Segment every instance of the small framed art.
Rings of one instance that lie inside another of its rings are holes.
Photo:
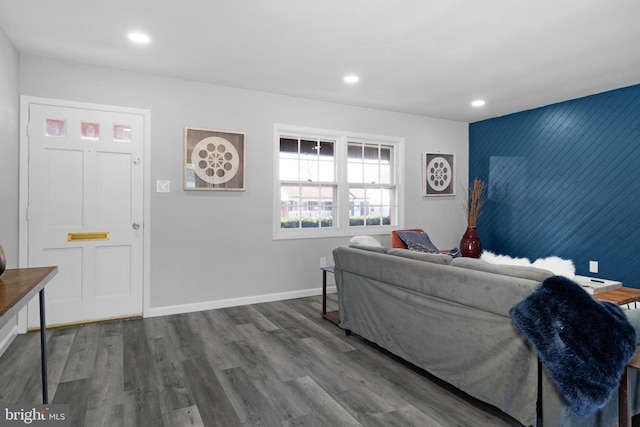
[[[184,190],[212,190],[245,191],[245,134],[241,133],[193,128],[185,128],[184,137],[185,150],[184,167]]]
[[[429,153],[423,153],[422,168],[423,166],[423,196],[451,196],[455,195],[455,154]]]

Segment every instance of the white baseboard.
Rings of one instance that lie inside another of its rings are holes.
[[[2,356],[6,350],[11,344],[17,336],[18,334],[18,328],[17,324],[12,328],[8,331],[8,332],[2,339],[0,342],[0,356]]]
[[[253,304],[285,300],[320,295],[322,294],[321,290],[315,289],[308,289],[306,290],[260,295],[247,297],[218,300],[172,306],[158,307],[157,308],[151,307],[148,311],[144,313],[144,317],[153,317],[194,312]],[[327,287],[327,293],[331,293],[336,292],[336,285]]]

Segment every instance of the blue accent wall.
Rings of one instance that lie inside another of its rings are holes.
[[[578,274],[623,281],[624,286],[640,288],[640,84],[629,87],[470,124],[469,129],[469,174],[471,182],[476,176],[488,182],[488,200],[477,227],[484,249],[501,254],[535,259],[554,255],[573,260]],[[599,274],[588,273],[589,260],[599,261]]]

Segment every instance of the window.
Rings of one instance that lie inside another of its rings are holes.
[[[401,225],[402,200],[400,167],[403,139],[354,134],[281,125],[275,125],[275,159],[274,163],[276,181],[274,187],[274,238],[299,238],[367,234],[381,234],[389,232],[392,226]]]
[[[387,144],[348,141],[347,171],[349,192],[349,226],[363,226],[390,225],[393,218],[393,213],[397,204],[395,196],[396,188],[392,179],[392,155],[394,146]]]
[[[280,228],[325,228],[334,226],[334,209],[337,192],[335,158],[335,152],[336,140],[327,139],[285,135],[279,138],[279,164],[281,213]]]

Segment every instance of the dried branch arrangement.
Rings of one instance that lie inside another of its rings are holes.
[[[483,206],[486,200],[484,194],[487,184],[483,181],[475,178],[472,186],[469,191],[469,197],[467,205],[465,206],[468,222],[468,226],[472,227],[476,227],[479,219],[481,215]]]

